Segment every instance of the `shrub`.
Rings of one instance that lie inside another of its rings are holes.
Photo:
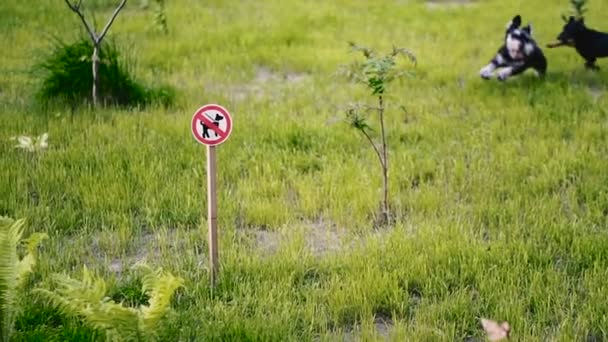
[[[65,101],[73,107],[92,100],[91,92],[93,81],[91,69],[91,56],[93,49],[93,45],[88,39],[83,37],[72,44],[68,44],[58,39],[55,40],[52,53],[43,61],[37,65],[36,71],[40,72],[44,78],[38,94],[38,99],[44,103],[54,100]],[[175,98],[175,92],[171,87],[165,86],[154,88],[145,87],[133,77],[131,62],[121,57],[115,43],[109,41],[101,46],[100,56],[101,61],[99,69],[99,93],[100,103],[107,105],[127,106],[132,105],[145,105],[156,103],[167,105],[172,104]]]

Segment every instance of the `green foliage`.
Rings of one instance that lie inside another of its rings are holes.
[[[586,6],[588,1],[586,0],[570,0],[571,8],[572,13],[573,13],[576,18],[584,18],[584,15],[587,10]]]
[[[93,46],[88,38],[84,37],[73,43],[69,44],[56,38],[52,53],[36,66],[36,72],[43,80],[37,97],[44,103],[53,100],[65,101],[72,106],[76,106],[86,101],[91,101],[91,91],[93,80],[91,68],[91,58]],[[108,105],[130,106],[135,105],[145,105],[155,103],[170,105],[175,100],[175,91],[169,87],[147,88],[133,77],[132,62],[121,56],[115,43],[109,41],[102,43],[100,51],[99,82],[99,102]]]
[[[22,240],[22,238],[25,220],[21,219],[16,221],[5,217],[0,217],[0,329],[2,341],[9,341],[14,328],[15,318],[19,311],[19,291],[24,288],[29,274],[32,273],[37,261],[37,248],[41,241],[47,237],[47,234],[36,233],[31,235],[28,239]],[[25,247],[25,255],[20,259],[16,250],[22,243]]]
[[[348,121],[352,127],[362,132],[370,133],[374,129],[367,123],[366,118],[364,114],[364,108],[359,105],[351,105],[347,110],[347,117]]]
[[[98,332],[84,325],[71,317],[66,317],[58,312],[55,308],[50,307],[41,302],[34,297],[25,303],[21,315],[18,316],[15,325],[15,331],[11,339],[12,342],[87,342],[99,341],[101,336]]]
[[[145,305],[149,304],[149,295],[143,290],[142,286],[142,282],[140,277],[132,276],[126,279],[121,281],[116,290],[114,290],[111,297],[113,301],[117,302],[121,302],[125,305],[131,307],[136,307],[141,305]]]
[[[371,95],[376,97],[378,102],[377,108],[356,104],[349,107],[346,114],[351,126],[363,134],[377,154],[382,170],[384,194],[382,204],[382,215],[377,222],[380,226],[388,223],[391,219],[389,211],[388,194],[388,157],[385,121],[386,100],[384,96],[389,84],[407,75],[412,75],[409,71],[399,67],[396,60],[398,56],[406,56],[411,62],[416,63],[416,59],[413,53],[406,49],[393,47],[392,51],[385,55],[379,55],[372,49],[357,45],[351,42],[350,46],[355,51],[361,52],[365,59],[362,63],[355,62],[343,69],[343,73],[350,79],[363,84],[371,91]],[[378,113],[381,138],[382,142],[379,147],[374,141],[370,134],[372,130],[366,119],[369,111]]]
[[[105,333],[107,340],[116,341],[151,341],[157,337],[157,327],[160,320],[169,310],[171,299],[176,290],[184,284],[182,279],[165,272],[160,268],[154,271],[141,264],[138,268],[142,273],[142,291],[149,296],[148,305],[141,305],[135,308],[125,306],[121,303],[114,302],[107,295],[107,286],[104,280],[92,274],[85,266],[83,270],[82,280],[77,280],[65,275],[54,275],[53,279],[57,287],[54,291],[40,288],[35,290],[61,311],[64,315],[81,317],[87,325]]]
[[[408,58],[415,64],[416,59],[413,53],[406,49],[393,47],[392,51],[385,55],[379,55],[372,49],[358,45],[350,41],[351,48],[355,51],[361,52],[366,59],[361,63],[354,62],[347,70],[347,75],[353,80],[365,84],[370,90],[372,95],[376,96],[384,94],[388,85],[392,82],[407,75],[411,75],[411,71],[400,68],[397,64],[397,56],[404,56]]]
[[[155,5],[154,8],[154,23],[156,30],[165,34],[168,34],[169,30],[168,28],[166,12],[165,5],[165,0],[154,0]]]

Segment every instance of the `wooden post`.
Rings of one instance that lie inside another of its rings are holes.
[[[232,128],[232,120],[228,111],[219,105],[209,104],[199,108],[192,117],[191,126],[191,131],[193,136],[196,141],[207,146],[207,177],[208,213],[207,217],[208,225],[209,267],[210,271],[212,288],[216,286],[219,270],[219,254],[217,224],[217,202],[216,163],[216,146],[224,142],[230,135]]]
[[[208,219],[209,261],[211,272],[211,281],[212,287],[215,287],[217,280],[217,275],[219,263],[218,258],[218,248],[217,225],[217,209],[216,186],[216,146],[208,146],[207,151],[207,176],[208,198]]]

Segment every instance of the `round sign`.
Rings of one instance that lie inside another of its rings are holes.
[[[191,129],[193,136],[199,143],[210,146],[218,145],[225,141],[230,135],[232,128],[232,120],[228,111],[220,105],[212,104],[208,104],[198,109],[193,116],[191,125]]]

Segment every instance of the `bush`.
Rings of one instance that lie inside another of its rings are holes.
[[[43,61],[36,68],[44,78],[38,94],[39,100],[44,103],[54,100],[65,101],[73,106],[92,101],[92,86],[93,82],[91,58],[93,46],[88,38],[84,37],[74,43],[67,44],[57,39],[54,44],[52,53]],[[171,87],[165,86],[154,88],[146,87],[133,78],[130,63],[121,57],[115,44],[111,41],[107,41],[102,44],[100,49],[99,84],[98,94],[100,103],[104,105],[116,105],[120,106],[143,105],[155,103],[166,105],[172,104],[175,98],[175,92]]]

